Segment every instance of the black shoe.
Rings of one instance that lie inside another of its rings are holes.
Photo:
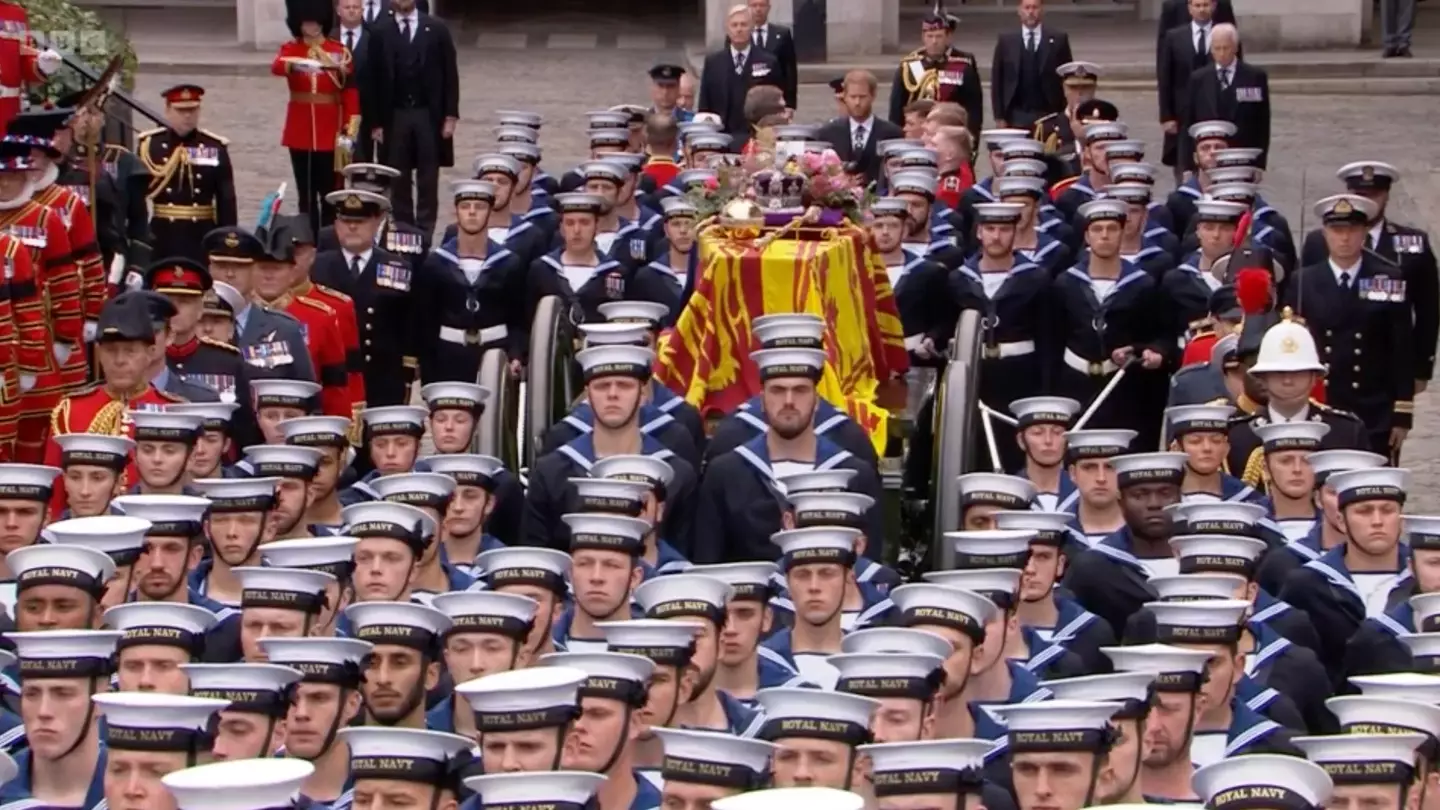
[[[1397,56],[1397,50],[1391,46],[1386,46],[1382,52],[1382,59],[1388,59]]]
[[[1409,46],[1405,46],[1400,48],[1396,49],[1396,56],[1404,58],[1413,58],[1413,54]]]

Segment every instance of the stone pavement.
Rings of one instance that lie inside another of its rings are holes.
[[[1294,230],[1315,225],[1305,203],[1342,189],[1332,173],[1340,164],[1363,157],[1390,161],[1405,172],[1391,203],[1394,219],[1440,233],[1440,170],[1440,139],[1433,138],[1434,106],[1409,99],[1378,96],[1344,98],[1342,102],[1315,96],[1279,96],[1274,99],[1273,165],[1266,179],[1265,197],[1287,215]],[[462,70],[464,88],[457,151],[462,170],[447,170],[443,180],[459,179],[472,158],[490,145],[494,109],[521,107],[544,115],[545,166],[552,172],[562,171],[586,157],[583,111],[607,104],[646,101],[646,68],[659,58],[673,58],[673,53],[616,51],[581,53],[547,52],[466,53]],[[231,76],[204,80],[209,90],[203,125],[230,138],[244,223],[253,223],[262,196],[291,178],[289,163],[278,144],[286,101],[279,78]],[[1413,513],[1440,513],[1440,396],[1433,392],[1419,396],[1415,431],[1406,449],[1407,465],[1415,472]],[[1107,94],[1128,117],[1135,135],[1158,149],[1161,140],[1153,91]],[[802,86],[798,120],[814,122],[834,114],[834,99],[827,87]],[[160,90],[179,80],[172,74],[140,74],[136,91],[141,99],[154,103]]]

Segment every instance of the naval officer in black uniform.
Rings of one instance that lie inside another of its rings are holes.
[[[1321,348],[1320,359],[1328,368],[1326,399],[1329,405],[1354,413],[1369,427],[1370,449],[1396,460],[1413,422],[1415,382],[1415,338],[1408,282],[1402,267],[1364,248],[1369,229],[1379,210],[1371,200],[1349,193],[1322,199],[1314,208],[1321,221],[1329,258],[1302,268],[1297,279],[1286,286],[1284,303],[1294,309]]]
[[[375,239],[376,246],[400,257],[417,270],[430,249],[430,239],[415,226],[386,215],[381,223]],[[390,197],[394,183],[400,176],[400,171],[386,165],[370,163],[351,163],[342,170],[346,189],[356,189],[368,191]],[[317,251],[337,250],[340,246],[333,224],[320,228],[316,246]]]

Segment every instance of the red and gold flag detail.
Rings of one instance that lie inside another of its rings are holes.
[[[761,390],[757,372],[748,354],[760,346],[751,339],[751,321],[765,314],[812,313],[826,320],[827,369],[819,388],[820,395],[853,417],[869,433],[879,453],[885,452],[888,412],[875,402],[880,383],[909,368],[893,292],[879,256],[866,249],[865,234],[857,228],[803,230],[793,238],[778,238],[759,249],[754,241],[731,238],[726,229],[717,226],[706,230],[699,239],[701,277],[675,328],[665,335],[659,346],[657,377],[705,414],[730,412]]]

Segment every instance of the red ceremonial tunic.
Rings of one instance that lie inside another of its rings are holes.
[[[958,168],[941,174],[939,180],[936,196],[937,200],[943,201],[951,210],[957,210],[964,192],[975,183],[974,173],[970,166],[962,166]]]
[[[49,414],[64,393],[75,386],[68,375],[77,363],[83,375],[84,360],[80,273],[74,261],[67,230],[60,214],[56,210],[31,201],[16,208],[0,212],[0,229],[19,239],[30,251],[30,256],[37,271],[38,283],[32,294],[13,296],[12,305],[18,316],[22,313],[28,318],[38,315],[45,320],[47,331],[44,364],[34,387],[22,395],[22,413],[28,416]],[[53,350],[57,345],[68,347],[71,351],[63,368]]]
[[[292,293],[268,305],[282,310],[300,321],[306,344],[319,382],[322,387],[320,397],[322,414],[352,418],[356,415],[355,403],[351,398],[344,341],[342,337],[336,310],[327,304],[314,298],[301,297]]]
[[[23,5],[7,0],[0,0],[0,131],[4,131],[10,120],[19,115],[25,85],[42,83],[46,77],[39,71],[37,58],[39,53],[30,34],[26,9]]]
[[[82,315],[85,321],[97,322],[108,295],[107,273],[104,264],[92,215],[84,200],[71,188],[53,183],[35,194],[34,201],[57,211],[65,225],[76,269],[80,273]],[[67,364],[67,372],[80,374],[72,380],[77,385],[84,383],[87,378],[85,359],[80,357]]]
[[[666,156],[656,156],[652,155],[648,159],[642,171],[654,180],[657,188],[662,188],[671,183],[680,171],[680,167],[672,157]]]
[[[326,286],[307,281],[296,287],[293,293],[296,297],[316,300],[334,309],[345,351],[345,363],[351,400],[354,404],[353,419],[359,420],[359,411],[365,409],[366,393],[364,378],[364,357],[360,347],[358,320],[352,298],[344,293]]]
[[[116,395],[102,385],[94,385],[63,397],[50,413],[50,436],[82,432],[134,438],[134,425],[127,415],[129,410],[158,410],[169,404],[184,402],[183,398],[158,390],[149,382],[141,392],[131,397]],[[47,440],[44,452],[44,464],[61,468],[61,452],[59,444]],[[65,505],[64,486],[57,485],[51,502],[52,514],[58,517]],[[126,487],[139,481],[132,457],[126,468],[122,484]]]
[[[360,110],[358,90],[347,81],[351,71],[351,56],[343,44],[331,39],[314,46],[298,39],[282,44],[272,65],[272,74],[286,78],[290,96],[281,144],[289,149],[322,152],[335,151],[337,139],[343,134],[354,136],[358,131]],[[289,60],[295,59],[312,59],[322,62],[323,69],[317,72],[301,72]]]
[[[0,233],[0,264],[3,268],[5,283],[0,289],[0,387],[0,441],[0,462],[16,461],[15,453],[21,400],[20,380],[21,376],[38,378],[49,358],[48,335],[43,309],[31,307],[16,310],[15,301],[34,299],[37,281],[30,250],[15,237]]]

